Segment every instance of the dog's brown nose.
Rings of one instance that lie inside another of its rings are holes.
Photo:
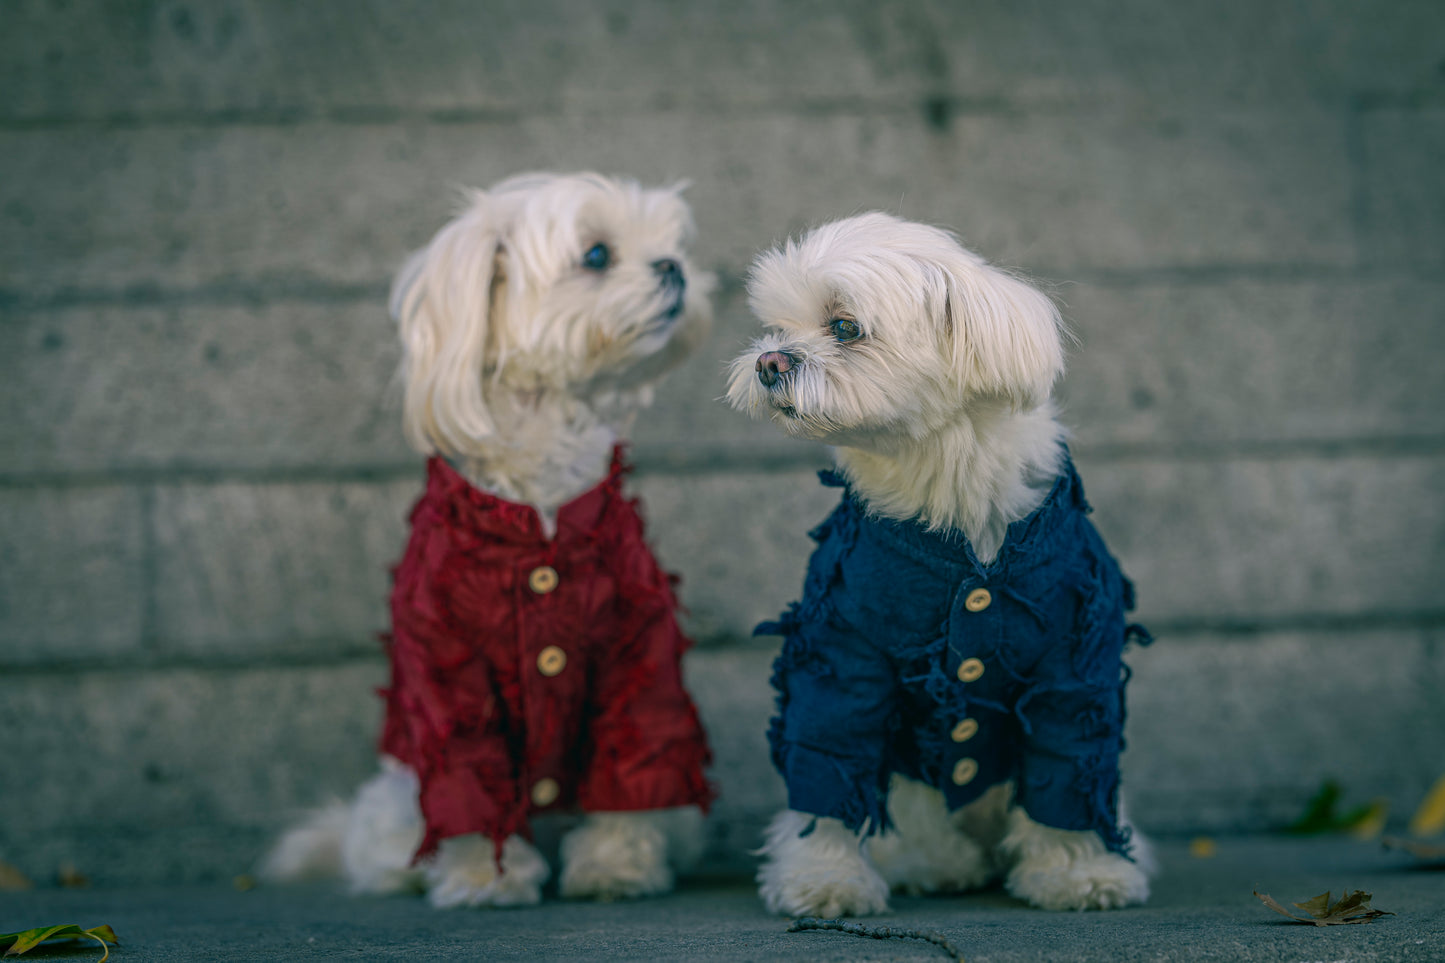
[[[758,357],[755,367],[760,382],[764,385],[770,387],[778,381],[780,375],[784,374],[797,364],[797,359],[786,352],[778,351],[770,351],[762,354]]]

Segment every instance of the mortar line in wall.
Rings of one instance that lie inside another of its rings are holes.
[[[154,647],[150,642],[158,636],[159,622],[158,577],[160,556],[155,528],[157,520],[156,502],[157,494],[154,486],[146,485],[140,490],[141,552],[140,557],[142,594],[140,624],[140,647],[148,652]]]
[[[1445,609],[1426,609],[1417,611],[1399,612],[1386,610],[1338,614],[1308,612],[1269,616],[1245,616],[1234,618],[1223,616],[1184,616],[1172,618],[1139,617],[1154,636],[1167,642],[1173,636],[1244,636],[1295,633],[1313,633],[1320,634],[1353,633],[1372,630],[1405,631],[1430,631],[1445,628]]]
[[[384,484],[423,480],[424,472],[422,459],[404,461],[339,465],[260,466],[187,464],[138,465],[111,469],[0,471],[0,490],[50,490],[152,485],[217,485]],[[1072,444],[1074,459],[1104,465],[1145,461],[1167,463],[1287,461],[1305,459],[1392,458],[1434,458],[1445,454],[1445,436],[1340,438],[1336,439],[1287,439],[1253,442],[1136,442]],[[703,475],[775,474],[829,468],[833,463],[826,449],[815,445],[765,447],[739,442],[716,447],[682,448],[660,444],[635,446],[631,451],[637,477],[685,477]]]
[[[599,116],[598,105],[570,105],[556,99],[536,104],[474,105],[429,108],[392,104],[325,106],[186,108],[114,111],[92,114],[49,113],[0,118],[0,132],[39,132],[81,129],[128,130],[157,128],[294,127],[307,125],[370,126],[428,125],[441,126],[516,124],[535,119],[556,120]],[[972,95],[938,90],[926,85],[884,97],[822,96],[723,101],[713,98],[660,98],[650,101],[609,100],[604,116],[619,119],[682,114],[711,117],[848,117],[916,116],[925,121],[930,108],[942,103],[952,117],[1045,117],[1088,112],[1101,116],[1134,115],[1138,109],[1131,105],[1120,106],[1108,98],[1059,96],[1018,99],[1003,95]],[[1424,88],[1412,90],[1359,90],[1342,96],[1331,91],[1298,100],[1298,107],[1326,111],[1343,103],[1369,110],[1432,109],[1445,103],[1438,91]],[[1241,112],[1279,109],[1278,103],[1244,100],[1226,105]],[[1161,115],[1192,113],[1192,104],[1163,107],[1153,103],[1150,108]]]
[[[1363,125],[1365,109],[1357,101],[1346,107],[1343,116],[1343,140],[1349,181],[1347,214],[1356,250],[1356,262],[1362,261],[1361,254],[1366,248],[1366,240],[1369,236],[1369,196],[1368,158]]]
[[[450,126],[515,124],[537,119],[560,120],[598,116],[595,109],[573,107],[556,102],[521,106],[460,106],[448,108],[421,108],[384,104],[341,107],[315,107],[200,109],[125,111],[95,114],[50,114],[0,118],[0,132],[42,132],[80,129],[139,130],[160,128],[289,127],[324,125],[375,127],[414,125]],[[861,99],[857,97],[809,97],[732,102],[640,103],[619,107],[614,99],[605,116],[618,119],[680,114],[711,117],[920,116],[927,102],[945,102],[951,114],[959,116],[1051,116],[1089,108],[1067,100],[1020,102],[1003,97],[983,97],[931,92],[922,88],[885,99]],[[1106,103],[1096,105],[1102,113],[1114,112]]]
[[[261,275],[250,279],[229,278],[206,282],[190,287],[168,287],[150,282],[140,282],[119,287],[72,287],[43,292],[29,292],[13,289],[0,289],[0,310],[9,313],[33,313],[89,307],[230,307],[234,306],[258,308],[277,303],[340,304],[367,302],[384,305],[389,282],[384,279],[355,282],[344,282],[315,277],[294,277],[278,278]]]
[[[1445,93],[1436,87],[1427,89],[1401,90],[1375,89],[1363,89],[1353,92],[1349,99],[1349,107],[1359,112],[1428,110],[1445,108]]]
[[[145,282],[113,288],[64,288],[48,291],[29,291],[0,287],[0,312],[16,315],[44,313],[90,307],[154,308],[175,307],[243,307],[258,309],[277,304],[383,304],[389,282],[385,279],[343,283],[322,278],[271,278],[263,275],[253,279],[224,279],[181,289]],[[1227,283],[1294,284],[1305,282],[1340,285],[1388,281],[1439,281],[1437,273],[1415,265],[1386,264],[1345,266],[1325,263],[1239,264],[1219,263],[1194,265],[1162,265],[1133,268],[1066,268],[1029,266],[1021,270],[1048,291],[1064,296],[1072,286],[1083,284],[1104,288],[1133,288],[1168,285],[1203,286]],[[745,269],[714,265],[710,270],[725,278],[741,277]],[[718,299],[718,303],[731,303],[740,287]]]
[[[0,665],[0,678],[86,673],[115,674],[131,672],[250,672],[273,669],[341,668],[368,664],[384,667],[387,661],[379,643],[374,651],[344,648],[297,653],[290,651],[266,651],[258,653],[220,654],[203,655],[195,653],[162,651],[156,640],[144,640],[139,651],[127,657],[115,655]],[[305,649],[308,643],[291,643]]]
[[[373,649],[361,649],[351,642],[326,643],[313,640],[288,643],[292,648],[230,654],[161,651],[157,643],[146,643],[141,653],[123,657],[116,655],[54,660],[32,663],[0,664],[0,678],[88,673],[117,674],[131,672],[205,672],[216,673],[335,668],[369,665],[381,669],[387,664],[380,645]],[[1374,631],[1431,633],[1445,628],[1445,609],[1413,612],[1378,611],[1335,615],[1306,613],[1236,619],[1188,616],[1169,619],[1143,619],[1161,645],[1199,645],[1218,637],[1242,638],[1296,633],[1324,636]],[[699,637],[695,655],[774,652],[779,646],[778,639],[719,635]]]

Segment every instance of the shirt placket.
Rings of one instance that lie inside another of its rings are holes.
[[[525,789],[534,809],[548,809],[561,799],[567,779],[563,755],[556,739],[547,736],[556,725],[555,712],[565,686],[567,673],[578,671],[575,665],[569,666],[575,656],[550,636],[545,627],[556,624],[552,612],[559,600],[557,594],[564,576],[554,547],[550,545],[545,552],[538,553],[518,564],[514,571],[519,619],[518,653],[526,722]]]
[[[953,644],[948,649],[950,664],[945,667],[965,692],[965,712],[949,722],[949,741],[943,764],[944,791],[952,806],[970,800],[975,796],[983,758],[980,749],[999,734],[984,731],[985,719],[973,709],[979,695],[994,687],[983,681],[994,668],[985,657],[986,651],[978,646],[978,640],[991,638],[997,629],[998,612],[995,606],[995,593],[985,584],[964,585],[960,590],[951,619]]]

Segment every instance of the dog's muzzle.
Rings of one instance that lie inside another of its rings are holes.
[[[762,354],[758,357],[755,367],[759,381],[766,387],[771,387],[777,383],[783,375],[798,365],[798,358],[784,351],[770,351]]]
[[[680,314],[685,302],[686,278],[678,261],[669,258],[653,262],[651,266],[659,281],[661,292],[667,300],[667,306],[662,313],[664,317],[671,319]]]

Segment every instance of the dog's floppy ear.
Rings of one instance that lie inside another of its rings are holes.
[[[1053,300],[1032,286],[960,249],[955,262],[942,264],[944,325],[954,366],[966,389],[977,393],[1004,396],[1023,406],[1045,401],[1064,366],[1064,332],[1062,320]]]
[[[389,311],[398,323],[403,347],[402,376],[404,381],[403,424],[409,442],[421,452],[463,456],[475,452],[479,441],[495,433],[495,426],[482,394],[484,356],[492,323],[493,288],[500,276],[502,234],[493,200],[481,191],[469,193],[467,209],[441,229],[426,247],[412,255],[399,271],[392,285]]]

